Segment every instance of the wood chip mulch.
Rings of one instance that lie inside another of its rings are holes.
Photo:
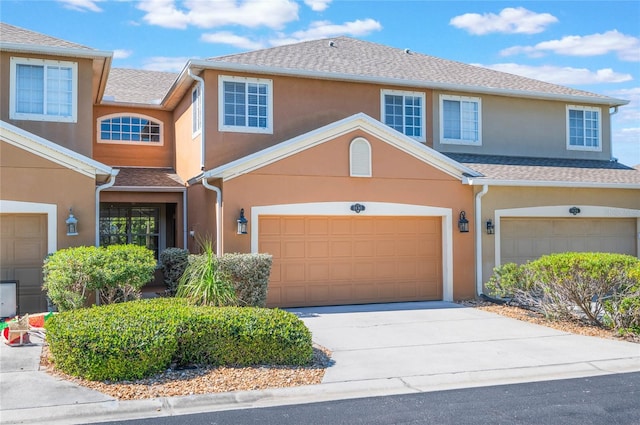
[[[318,384],[322,381],[326,369],[332,363],[330,350],[320,346],[314,346],[313,364],[303,367],[267,366],[243,367],[201,367],[190,369],[169,369],[152,377],[133,381],[107,382],[87,380],[73,377],[56,370],[50,359],[49,348],[45,345],[42,352],[40,368],[48,373],[58,377],[98,391],[120,400],[128,400],[227,392],[246,390],[256,390]],[[521,320],[576,334],[640,343],[640,337],[621,337],[616,332],[594,326],[581,322],[551,321],[537,313],[513,306],[499,305],[484,301],[463,301],[463,305]]]

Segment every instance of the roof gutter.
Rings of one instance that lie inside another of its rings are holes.
[[[538,92],[519,90],[494,88],[420,80],[410,80],[369,76],[341,73],[335,73],[273,67],[268,67],[207,60],[190,60],[188,68],[214,69],[228,71],[303,77],[320,79],[358,82],[411,87],[416,87],[463,92],[489,94],[514,97],[522,97],[538,99],[566,101],[614,106],[620,106],[628,104],[629,100],[620,99]]]
[[[476,186],[484,185],[499,186],[526,187],[555,187],[588,188],[624,189],[640,189],[640,184],[634,183],[610,183],[588,182],[547,181],[504,180],[496,179],[475,178],[464,177],[462,181],[465,184]]]
[[[103,51],[90,49],[62,47],[44,46],[35,46],[18,43],[0,42],[0,51],[14,52],[29,53],[42,54],[54,56],[67,56],[71,57],[100,59],[112,58],[113,53],[108,51]]]

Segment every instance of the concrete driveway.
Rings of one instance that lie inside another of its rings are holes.
[[[640,371],[640,344],[576,335],[447,302],[408,303],[288,309],[300,317],[312,332],[314,341],[330,349],[335,363],[326,372],[323,384],[354,382],[396,386],[400,383],[411,389],[420,391],[595,375],[620,372]]]

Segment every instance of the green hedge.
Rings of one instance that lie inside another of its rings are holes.
[[[228,253],[219,258],[219,265],[222,271],[229,275],[231,279],[237,295],[239,306],[266,307],[267,292],[272,263],[272,256],[268,254],[250,254]]]
[[[178,298],[156,298],[69,311],[56,315],[47,322],[47,339],[56,367],[69,374],[92,380],[114,380],[135,379],[151,375],[167,368],[172,364],[250,365],[261,364],[300,365],[309,363],[312,358],[311,334],[302,321],[293,314],[275,309],[220,307],[196,307],[188,305],[186,300]]]

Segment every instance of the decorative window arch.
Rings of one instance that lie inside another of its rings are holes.
[[[365,138],[357,137],[351,142],[349,150],[350,152],[350,175],[353,177],[372,177],[371,152],[371,145]]]
[[[151,117],[140,114],[112,114],[98,118],[97,131],[97,139],[98,143],[130,144],[159,146],[163,144],[163,123]]]

